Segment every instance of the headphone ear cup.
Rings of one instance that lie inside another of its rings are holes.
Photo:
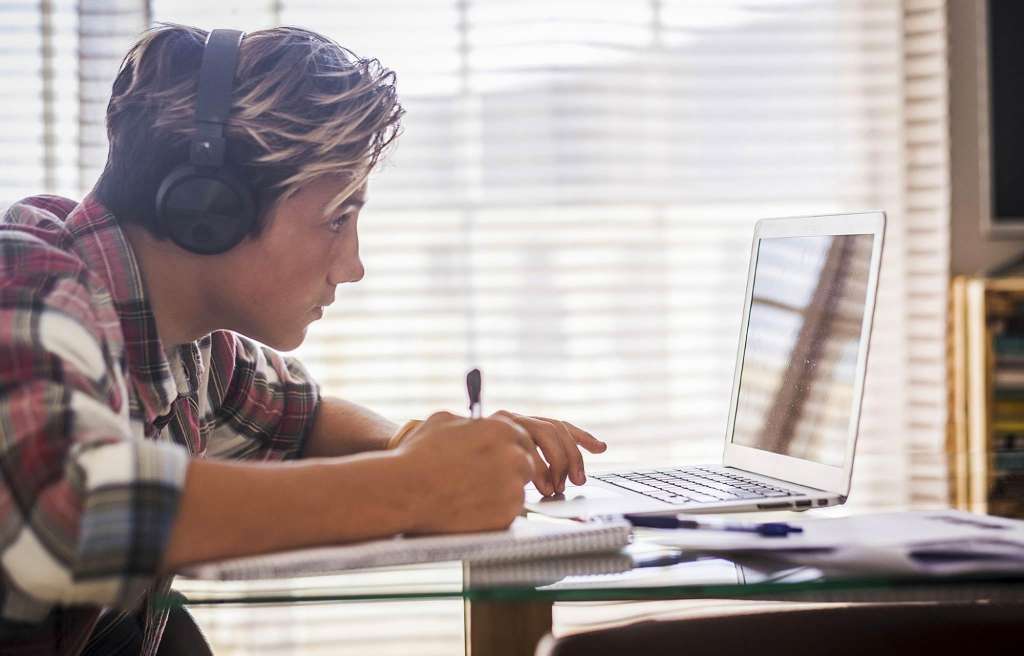
[[[200,254],[217,254],[229,250],[252,232],[255,224],[255,205],[251,192],[241,179],[229,170],[223,168],[211,171],[188,165],[176,168],[163,180],[157,193],[157,214],[161,234],[167,235],[182,248]]]

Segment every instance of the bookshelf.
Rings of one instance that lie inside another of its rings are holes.
[[[955,508],[1010,517],[1024,517],[1024,277],[990,278],[958,275],[951,282],[949,336],[950,407],[947,452],[950,468],[950,499]]]

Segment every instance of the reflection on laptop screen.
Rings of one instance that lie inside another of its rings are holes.
[[[866,300],[873,237],[869,234],[763,238],[759,241],[732,443],[834,466],[843,466],[849,429],[857,359]]]

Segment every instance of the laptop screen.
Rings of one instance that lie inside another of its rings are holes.
[[[843,466],[849,432],[857,361],[867,295],[873,240],[872,234],[761,238],[758,243],[753,288],[732,439],[732,443],[837,467]]]

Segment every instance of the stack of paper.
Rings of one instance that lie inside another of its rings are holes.
[[[1024,521],[950,510],[878,514],[831,519],[803,520],[789,523],[803,528],[803,532],[781,537],[763,537],[754,533],[694,529],[653,530],[644,536],[648,541],[694,551],[719,554],[756,554],[816,567],[828,572],[948,575],[983,573],[1024,573]]]

